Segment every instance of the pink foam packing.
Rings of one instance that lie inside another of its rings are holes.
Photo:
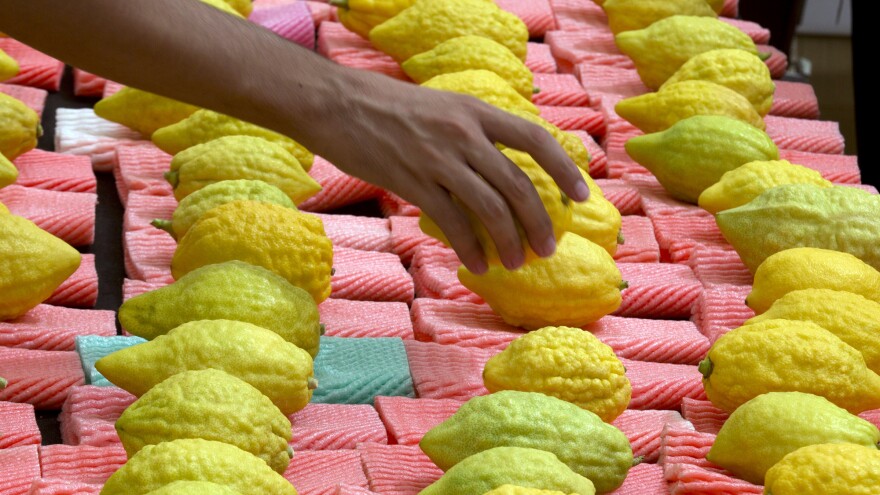
[[[729,244],[721,233],[713,216],[707,212],[699,213],[695,210],[693,214],[681,216],[674,214],[661,214],[649,215],[654,226],[655,235],[658,241],[663,257],[677,263],[683,263],[687,261],[697,247],[705,246],[720,249],[728,248]]]
[[[0,449],[0,493],[7,495],[26,495],[33,481],[39,478],[41,474],[38,445],[23,446]]]
[[[788,60],[787,55],[776,48],[772,46],[764,44],[758,44],[757,48],[759,52],[768,53],[771,55],[765,61],[765,63],[769,68],[772,79],[780,79],[784,76],[788,66]]]
[[[173,196],[173,190],[171,186],[164,178],[164,173],[169,171],[172,156],[164,152],[151,143],[137,146],[120,146],[115,150],[116,158],[116,166],[113,171],[122,205],[127,205],[128,195],[133,191],[139,191],[147,194],[161,196]]]
[[[696,365],[707,355],[710,345],[708,339],[700,333],[694,324],[689,321],[659,320],[607,316],[585,327],[604,343],[610,346],[618,356],[629,359],[653,362]]]
[[[120,467],[127,461],[127,455],[121,444],[108,447],[97,447],[85,445],[76,446],[56,444],[55,445],[40,446],[40,458],[43,477],[89,483],[102,484]]]
[[[347,30],[342,24],[335,22],[323,22],[318,29],[317,51],[322,55],[344,66],[378,72],[402,80],[409,80],[396,61],[389,56],[373,48],[371,43],[358,35]]]
[[[844,139],[841,133],[837,122],[778,117],[770,115],[765,118],[767,132],[779,148],[817,153],[842,154],[844,150]]]
[[[655,463],[659,457],[659,451],[661,443],[661,435],[664,428],[668,423],[683,421],[681,416],[677,411],[661,410],[640,410],[628,409],[610,423],[626,435],[632,447],[634,456],[643,456],[642,463]]]
[[[105,85],[103,93],[102,98],[108,98],[116,93],[120,90],[126,86],[112,81],[107,81]]]
[[[173,282],[170,266],[177,243],[167,232],[157,229],[151,230],[144,229],[125,232],[123,236],[124,262],[127,276],[134,279],[168,284]]]
[[[589,105],[589,97],[580,84],[577,78],[570,74],[539,74],[534,74],[534,86],[540,90],[540,91],[532,96],[532,102],[537,105],[574,107],[585,106]]]
[[[629,283],[629,288],[622,290],[622,302],[620,307],[614,314],[620,316],[652,318],[686,318],[690,316],[694,305],[703,289],[702,284],[695,277],[692,270],[686,266],[661,263],[619,263],[618,267],[624,280]]]
[[[528,42],[527,47],[527,53],[525,63],[526,67],[536,74],[540,73],[553,74],[557,72],[557,66],[549,46],[542,43]]]
[[[36,112],[38,115],[42,116],[48,92],[46,90],[11,84],[0,83],[0,92],[17,99]]]
[[[111,336],[116,334],[114,311],[74,309],[41,304],[19,318],[0,322],[0,346],[51,351],[75,351],[75,336],[94,335]]]
[[[83,385],[71,388],[68,396],[64,402],[59,417],[63,428],[65,420],[75,417],[92,417],[112,422],[116,421],[125,409],[135,401],[136,397],[123,389],[116,387],[104,387],[88,385]]]
[[[412,309],[413,330],[417,340],[441,344],[454,345],[484,349],[504,350],[510,342],[523,335],[526,331],[507,324],[486,305],[440,299],[418,298],[413,302]]]
[[[7,388],[0,390],[0,400],[33,404],[37,410],[59,409],[65,399],[70,388],[84,383],[84,375],[78,354],[74,351],[48,351],[0,347],[0,375],[8,380]]]
[[[643,463],[633,467],[628,472],[627,477],[621,487],[610,493],[613,495],[668,495],[668,487],[664,477],[662,467],[652,464]]]
[[[369,489],[385,495],[416,495],[426,487],[438,479],[443,473],[417,446],[403,445],[363,444],[357,448],[362,455],[363,467],[369,481]]]
[[[421,246],[433,246],[442,247],[444,246],[442,242],[429,236],[423,232],[419,226],[419,218],[414,216],[394,216],[390,218],[392,251],[400,257],[401,261],[405,266],[410,264],[417,248]]]
[[[595,179],[607,176],[607,158],[603,148],[585,131],[573,130],[568,132],[580,138],[589,153],[590,157],[589,168],[588,172],[591,177]]]
[[[64,63],[11,38],[0,38],[0,49],[18,62],[20,69],[19,74],[4,82],[6,83],[39,88],[52,91],[59,91],[64,69]]]
[[[123,302],[133,297],[168,285],[166,282],[150,282],[139,280],[126,278],[123,282]]]
[[[714,406],[710,401],[685,398],[682,404],[682,412],[684,416],[694,427],[698,431],[702,433],[708,433],[716,435],[729,417],[729,413]]]
[[[283,476],[294,485],[300,495],[331,495],[335,493],[337,484],[348,484],[368,488],[367,478],[361,465],[361,452],[354,450],[340,450],[336,451],[300,451],[295,454]]]
[[[757,44],[769,44],[771,34],[769,30],[754,22],[722,16],[718,19],[739,29],[747,35]]]
[[[54,479],[49,479],[41,478],[34,481],[26,495],[99,495],[103,485]]]
[[[744,265],[739,256],[731,247],[696,246],[687,263],[694,271],[696,277],[707,287],[714,285],[740,285],[747,286],[752,284],[753,278],[748,268]]]
[[[325,232],[335,246],[368,251],[392,252],[392,237],[390,223],[388,219],[335,214],[331,215],[325,214],[316,214],[323,222]]]
[[[586,2],[578,0],[550,0],[551,6],[554,12],[558,29],[563,30],[581,30],[591,28],[599,28],[607,26],[608,22],[607,17],[602,9],[599,5],[592,2]]]
[[[571,131],[578,130],[586,132],[593,136],[602,136],[605,132],[605,122],[602,114],[586,106],[580,107],[556,106],[539,106],[540,116],[551,123],[563,130]]]
[[[462,405],[461,401],[449,399],[429,399],[423,398],[415,399],[404,397],[380,397],[375,398],[375,406],[389,434],[390,443],[405,445],[417,445],[427,431],[441,423],[453,415]]]
[[[417,296],[421,297],[477,303],[483,303],[482,298],[462,285],[458,279],[457,271],[460,261],[453,266],[446,264],[418,264],[414,260],[410,270],[412,275]],[[433,249],[452,252],[450,248],[429,247],[417,249],[415,260],[421,250],[427,251]]]
[[[142,144],[148,144],[140,134],[124,126],[97,117],[92,109],[81,109],[59,108],[56,115],[55,152],[86,156],[90,157],[94,171],[111,171],[116,163],[116,148],[123,145]]]
[[[304,2],[297,2],[284,5],[254,9],[248,19],[270,30],[287,40],[313,50],[315,46],[315,23],[308,5]]]
[[[36,421],[35,411],[33,405],[0,401],[0,450],[28,445],[41,445],[42,437]]]
[[[332,292],[331,297],[341,299],[377,301],[389,301],[412,302],[414,295],[414,284],[411,276],[407,272],[396,255],[389,253],[370,252],[344,248],[334,248],[333,263],[335,273],[331,279]]]
[[[616,262],[639,263],[656,263],[660,261],[660,252],[651,221],[646,217],[634,215],[627,215],[621,217],[621,232],[625,242],[617,246],[614,258]]]
[[[89,97],[102,97],[107,81],[105,78],[101,77],[80,69],[74,67],[73,71],[74,83],[74,93],[76,96]]]
[[[861,182],[861,176],[857,156],[837,154],[823,154],[784,149],[779,151],[780,159],[787,160],[794,164],[801,165],[817,171],[827,180],[841,184],[857,184]]]
[[[335,492],[333,492],[337,495],[379,495],[375,492],[355,485],[343,484],[339,484]]]
[[[606,199],[614,205],[623,216],[634,216],[642,214],[641,205],[641,194],[638,188],[619,179],[597,179],[596,183],[603,192]]]
[[[108,420],[91,416],[70,416],[62,425],[61,431],[63,444],[72,445],[86,445],[96,447],[109,447],[122,445],[115,427],[115,421]]]
[[[419,216],[421,210],[417,206],[388,191],[383,191],[377,199],[383,216],[387,218],[395,216]]]
[[[802,83],[786,81],[775,81],[776,88],[773,97],[773,102],[770,111],[770,115],[807,119],[819,119],[819,107],[817,97],[811,85],[806,83]]]
[[[373,406],[356,404],[325,404],[313,403],[290,417],[293,428],[293,439],[290,443],[295,452],[306,450],[333,450],[354,449],[358,443],[370,442],[387,443],[388,439],[384,425]]]
[[[875,410],[871,410],[862,412],[858,416],[868,421],[879,428],[880,422],[880,408]]]
[[[368,337],[398,337],[404,339],[413,339],[413,326],[409,316],[409,309],[406,303],[398,302],[350,301],[352,300],[329,298],[320,304],[318,308],[321,316],[321,322],[326,326],[326,336],[359,338]]]
[[[15,158],[14,163],[19,172],[16,184],[21,186],[56,191],[96,193],[97,189],[97,182],[89,159],[85,157],[66,155],[35,149]]]
[[[628,408],[635,409],[663,409],[678,410],[683,399],[687,397],[698,399],[706,399],[702,381],[702,375],[695,366],[678,364],[652,363],[622,359],[627,371],[626,375],[632,384],[632,398]]]
[[[745,303],[745,299],[751,290],[751,286],[717,285],[706,287],[695,304],[692,319],[703,334],[713,343],[727,332],[740,326],[756,314]]]
[[[644,85],[637,71],[632,68],[624,68],[585,62],[576,64],[574,73],[580,81],[589,97],[589,106],[598,108],[602,101],[610,95],[616,95],[622,98],[634,97],[651,91]]]
[[[45,302],[53,305],[83,308],[93,308],[97,301],[99,287],[94,254],[83,254],[80,265],[74,273],[57,287],[53,293]]]
[[[94,193],[87,193],[52,191],[30,188],[13,185],[0,189],[0,202],[7,206],[11,213],[27,218],[44,230],[74,246],[86,246],[93,243],[95,231],[95,210],[98,196]]]
[[[476,396],[489,394],[483,384],[482,372],[487,360],[499,351],[457,346],[446,346],[439,344],[410,340],[404,341],[414,386],[419,398],[466,400]]]
[[[549,30],[555,29],[556,25],[551,6],[548,0],[498,0],[497,3],[500,8],[514,14],[524,22],[528,29],[530,37],[541,37]]]
[[[147,230],[154,231],[158,229],[149,223],[155,219],[163,219],[170,220],[178,204],[176,200],[173,196],[167,195],[158,196],[139,190],[129,194],[123,218],[123,228],[124,232],[128,232],[138,230]]]
[[[383,191],[378,187],[346,174],[322,158],[316,156],[309,175],[319,183],[324,189],[298,206],[302,211],[318,212],[328,211],[363,201],[377,198]]]

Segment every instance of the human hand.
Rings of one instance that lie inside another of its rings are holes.
[[[552,224],[534,187],[528,177],[495,147],[496,142],[528,153],[546,170],[569,197],[581,202],[589,197],[589,190],[576,166],[550,134],[540,127],[468,96],[432,90],[371,74],[363,74],[354,91],[339,99],[346,102],[333,112],[327,125],[315,126],[316,138],[310,145],[313,150],[348,173],[390,190],[418,206],[437,223],[466,267],[474,273],[483,273],[487,268],[484,254],[463,206],[473,212],[486,228],[496,245],[502,262],[509,270],[522,266],[525,256],[516,225],[521,225],[533,250],[540,256],[549,256],[556,250]]]

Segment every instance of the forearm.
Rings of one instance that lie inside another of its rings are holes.
[[[254,24],[221,12],[196,0],[156,0],[134,1],[105,0],[6,0],[0,3],[0,30],[65,62],[118,82],[231,115],[272,129],[308,143],[317,139],[309,134],[316,118],[336,110],[343,87],[359,84],[360,75],[341,67]]]

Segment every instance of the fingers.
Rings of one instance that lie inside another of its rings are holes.
[[[473,150],[473,154],[468,160],[471,165],[500,195],[511,209],[524,229],[532,249],[540,256],[551,256],[555,250],[555,238],[552,222],[530,178],[495,147],[487,144]],[[517,233],[516,245],[521,244]],[[501,220],[489,218],[489,222]]]
[[[494,142],[499,142],[509,147],[529,153],[553,178],[562,190],[570,197],[577,201],[586,201],[589,197],[589,189],[577,167],[567,155],[559,144],[548,132],[539,126],[500,110],[489,108],[482,116],[482,123],[487,137]]]
[[[476,274],[484,274],[488,268],[483,251],[470,222],[466,214],[452,199],[449,192],[438,186],[434,185],[428,187],[428,191],[422,191],[419,195],[421,208],[440,228],[464,265],[472,272]]]
[[[495,244],[502,264],[509,269],[515,269],[522,265],[525,259],[522,243],[511,208],[506,197],[497,190],[495,185],[489,183],[475,173],[473,169],[467,168],[465,174],[461,171],[444,174],[440,179],[442,185],[476,216],[486,229]],[[493,148],[494,153],[482,153],[493,157],[480,157],[480,166],[494,177],[510,191],[514,165]],[[537,196],[534,188],[526,176],[527,185],[520,183],[523,194]],[[543,212],[543,207],[538,199],[538,210]],[[490,147],[488,143],[477,146]],[[498,178],[506,175],[504,180]]]

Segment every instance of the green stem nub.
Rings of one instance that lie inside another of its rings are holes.
[[[698,369],[705,379],[709,379],[713,371],[714,366],[710,358],[706,357],[703,361],[700,362]]]
[[[765,61],[771,57],[773,53],[769,52],[758,52],[758,54],[759,58],[763,61]]]
[[[325,324],[321,323],[319,326],[319,335],[323,336],[326,332],[326,328]]]
[[[619,290],[623,290],[628,288],[629,286],[629,285],[628,281],[622,280],[619,285]]]
[[[310,390],[316,390],[318,387],[318,380],[313,377],[309,377],[307,383],[307,388]]]
[[[622,230],[617,232],[617,244],[620,245],[624,245],[625,243],[625,238],[623,234]]]
[[[154,219],[149,223],[153,226],[168,233],[176,239],[176,237],[172,228],[172,223],[170,220],[162,219]]]
[[[294,451],[291,445],[288,444],[287,447],[287,452],[289,457],[292,458],[294,455]]]
[[[164,178],[168,181],[172,188],[176,188],[179,183],[179,174],[173,170],[168,172],[164,173]]]
[[[331,276],[334,276],[336,272],[335,267],[331,267]]]
[[[541,91],[542,90],[538,87],[533,87],[532,90],[532,94],[539,94]]]
[[[329,0],[329,4],[336,7],[344,9],[349,9],[349,4],[348,0]]]
[[[644,456],[636,456],[638,457],[634,457],[632,463],[632,467],[634,467],[640,464],[644,461]]]
[[[44,130],[41,124],[39,122],[37,125],[36,132],[36,136],[37,138],[41,138],[44,134]]]
[[[7,380],[1,377],[0,378],[0,390],[4,389],[7,385],[8,384]]]

